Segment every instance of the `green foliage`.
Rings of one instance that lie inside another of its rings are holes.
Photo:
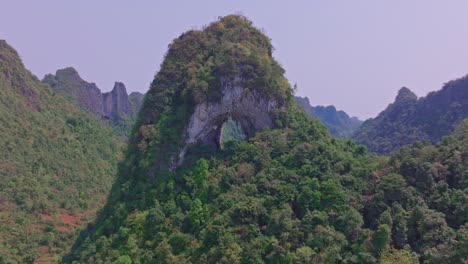
[[[374,263],[392,253],[390,247],[407,248],[421,255],[423,259],[452,260],[464,259],[462,227],[464,208],[459,202],[464,200],[462,193],[453,191],[464,189],[466,166],[466,136],[455,136],[434,147],[421,144],[403,149],[390,158],[380,158],[368,154],[363,147],[349,141],[330,138],[322,124],[306,116],[293,101],[279,67],[271,57],[271,46],[267,38],[257,30],[244,17],[227,16],[199,31],[191,31],[184,34],[173,43],[146,99],[117,180],[114,185],[107,204],[95,224],[80,236],[64,263],[114,262],[121,256],[129,256],[134,263],[299,263]],[[190,148],[182,165],[176,167],[170,157],[182,148],[185,139],[181,136],[196,103],[219,99],[218,87],[223,78],[234,78],[240,74],[245,77],[243,86],[285,101],[284,108],[274,109],[275,128],[256,132],[244,140],[227,142],[223,149],[210,152],[201,143]],[[443,210],[442,202],[447,196],[457,201]],[[421,172],[431,172],[432,179],[421,177]],[[437,190],[437,194],[424,191],[426,187]],[[423,185],[417,181],[424,178]]]
[[[379,255],[386,249],[390,242],[390,233],[391,231],[389,226],[385,224],[381,224],[383,225],[379,225],[373,236],[373,245],[376,255]]]
[[[415,254],[410,251],[405,249],[399,250],[394,249],[390,247],[381,255],[380,262],[382,264],[393,264],[397,263],[402,264],[419,264],[419,262],[418,258]]]
[[[117,163],[120,158],[123,141],[109,127],[83,112],[62,97],[56,94],[25,69],[17,53],[4,41],[0,41],[0,143],[2,150],[0,154],[0,254],[5,262],[31,263],[35,261],[54,262],[70,247],[78,231],[91,221],[96,212],[104,203],[117,170]]]
[[[468,191],[466,181],[468,149],[468,120],[464,120],[451,136],[446,137],[438,144],[434,146],[423,143],[417,143],[400,149],[393,154],[386,165],[380,170],[384,173],[377,178],[372,197],[366,209],[365,220],[371,226],[391,226],[391,245],[398,249],[402,249],[409,246],[414,251],[421,255],[424,261],[430,263],[461,263],[467,259],[466,252],[460,249],[464,244],[464,237],[456,234],[463,234],[463,226],[467,220],[468,211],[466,205],[466,195]]]
[[[432,143],[437,143],[444,137],[453,132],[455,127],[468,117],[468,76],[461,77],[463,78],[447,82],[441,90],[429,93],[426,97],[419,98],[407,88],[402,88],[399,92],[394,103],[391,104],[375,118],[368,119],[364,122],[352,137],[355,141],[368,147],[370,151],[381,154],[389,154],[401,147],[407,145],[420,141],[428,141]]]

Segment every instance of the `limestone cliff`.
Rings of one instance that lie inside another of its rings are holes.
[[[55,75],[49,74],[44,77],[43,82],[49,84],[55,92],[59,93],[79,106],[91,112],[96,115],[102,115],[102,96],[101,91],[94,83],[90,83],[83,80],[75,69],[71,67],[58,70]]]
[[[223,125],[230,118],[235,122],[240,124],[240,128],[245,136],[251,136],[255,132],[264,129],[274,127],[274,119],[272,114],[272,110],[282,106],[280,102],[273,98],[268,98],[253,89],[253,91],[246,89],[242,86],[243,82],[241,78],[236,78],[229,80],[223,78],[221,85],[221,100],[212,102],[205,101],[195,106],[195,109],[189,120],[188,124],[184,130],[186,139],[184,145],[179,153],[178,160],[179,165],[183,162],[186,151],[189,146],[197,143],[202,143],[213,148],[219,148]]]
[[[76,70],[72,67],[68,67],[57,71],[55,75],[49,74],[44,77],[43,82],[51,86],[53,90],[76,104],[83,109],[90,112],[97,117],[110,121],[112,126],[120,133],[124,135],[128,134],[133,124],[140,107],[143,96],[140,92],[133,95],[133,101],[132,103],[124,84],[120,82],[116,82],[113,88],[110,92],[103,93],[94,83],[90,83],[82,79]]]
[[[102,94],[103,107],[102,116],[108,119],[114,120],[119,118],[121,116],[130,116],[134,114],[131,108],[128,95],[124,84],[120,82],[116,82],[112,91]]]

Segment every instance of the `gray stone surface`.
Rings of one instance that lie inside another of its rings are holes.
[[[224,122],[230,117],[235,121],[239,123],[245,135],[250,136],[255,132],[264,129],[274,127],[274,120],[272,116],[272,110],[281,107],[277,101],[268,98],[255,90],[251,91],[241,86],[242,81],[238,78],[232,81],[228,80],[222,80],[222,96],[221,100],[214,102],[205,101],[195,106],[195,109],[185,130],[186,138],[184,147],[181,149],[177,158],[177,165],[181,164],[188,149],[192,145],[200,142],[213,147],[219,147],[221,128]]]

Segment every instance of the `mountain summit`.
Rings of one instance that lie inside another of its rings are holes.
[[[357,142],[365,145],[372,151],[381,154],[388,154],[400,147],[418,141],[426,140],[432,143],[436,143],[445,136],[450,134],[454,129],[463,119],[468,117],[468,76],[452,81],[448,82],[441,90],[429,93],[426,97],[418,98],[412,91],[405,87],[400,89],[394,103],[391,104],[375,118],[366,120],[356,132],[352,138]]]
[[[142,154],[146,152],[149,145],[159,144],[152,170],[149,171],[152,175],[161,168],[165,170],[168,166],[173,170],[183,162],[187,151],[198,142],[215,149],[220,147],[222,128],[229,118],[239,125],[240,130],[248,136],[259,130],[274,127],[277,112],[284,107],[286,102],[292,95],[291,87],[283,76],[284,71],[278,63],[271,57],[272,47],[268,38],[243,17],[228,16],[208,26],[202,31],[193,30],[184,33],[172,43],[160,70],[152,84],[140,114],[139,129],[133,139],[135,144],[139,146],[135,151]],[[159,143],[162,138],[166,139],[163,145]]]
[[[291,87],[284,76],[284,69],[273,59],[271,41],[245,17],[231,15],[221,18],[200,31],[193,30],[184,33],[172,43],[143,103],[127,152],[107,204],[98,220],[83,233],[64,262],[178,263],[279,262],[292,258],[300,262],[302,252],[309,261],[320,262],[325,258],[337,261],[345,251],[346,237],[356,236],[363,221],[353,202],[347,200],[345,193],[353,191],[349,184],[341,185],[341,179],[354,186],[364,186],[371,166],[364,148],[351,142],[330,138],[324,126],[317,120],[309,118],[295,103]],[[317,236],[339,241],[336,246],[312,240]],[[344,217],[328,222],[328,213]],[[362,242],[371,235],[363,233]]]
[[[404,263],[417,263],[413,250],[426,258],[443,257],[446,263],[460,263],[464,237],[455,235],[454,230],[461,230],[464,212],[459,191],[452,208],[433,206],[429,190],[438,189],[443,192],[436,201],[453,200],[445,197],[461,186],[460,176],[445,169],[451,164],[443,159],[437,164],[425,162],[429,155],[423,155],[419,162],[423,163],[420,171],[417,164],[402,172],[409,178],[408,184],[396,165],[383,168],[382,161],[367,153],[366,148],[348,140],[331,138],[320,122],[307,116],[295,103],[291,88],[284,76],[284,71],[272,56],[272,47],[268,38],[243,16],[228,15],[199,30],[187,31],[173,42],[146,96],[125,156],[107,203],[97,221],[83,232],[63,262],[68,263]],[[442,177],[432,172],[438,169],[449,172]],[[453,139],[448,147],[457,149],[460,144]],[[450,179],[450,186],[445,185],[445,179]],[[446,222],[442,210],[450,220]],[[406,164],[402,161],[391,165]],[[403,154],[399,160],[407,160]]]
[[[401,102],[404,101],[415,101],[418,99],[417,95],[412,92],[409,88],[403,87],[398,91],[398,93],[395,99],[395,103]]]

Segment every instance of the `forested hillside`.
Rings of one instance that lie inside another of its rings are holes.
[[[16,51],[3,40],[0,40],[0,189],[0,263],[54,263],[70,246],[80,228],[93,219],[97,210],[104,202],[115,176],[123,142],[108,126],[77,108],[40,81],[25,69]]]
[[[429,263],[462,263],[467,261],[467,207],[467,126],[461,126],[454,135],[434,147],[420,144],[405,148],[390,158],[371,156],[365,148],[348,140],[332,139],[318,120],[311,120],[295,103],[291,88],[284,76],[284,69],[273,59],[271,41],[244,17],[231,15],[219,19],[201,30],[192,30],[183,34],[172,43],[147,95],[122,165],[106,206],[98,220],[83,232],[70,253],[62,262],[69,263],[365,263],[416,263],[420,260]],[[223,128],[227,124],[234,127],[240,137],[224,137]]]
[[[450,134],[453,130],[464,118],[468,118],[468,76],[449,82],[439,91],[429,93],[426,97],[419,98],[411,91],[407,88],[402,88],[399,92],[394,103],[391,104],[375,118],[371,119],[365,121],[352,138],[358,143],[366,145],[372,152],[383,154],[388,154],[402,146],[423,140],[435,143],[445,136]]]

